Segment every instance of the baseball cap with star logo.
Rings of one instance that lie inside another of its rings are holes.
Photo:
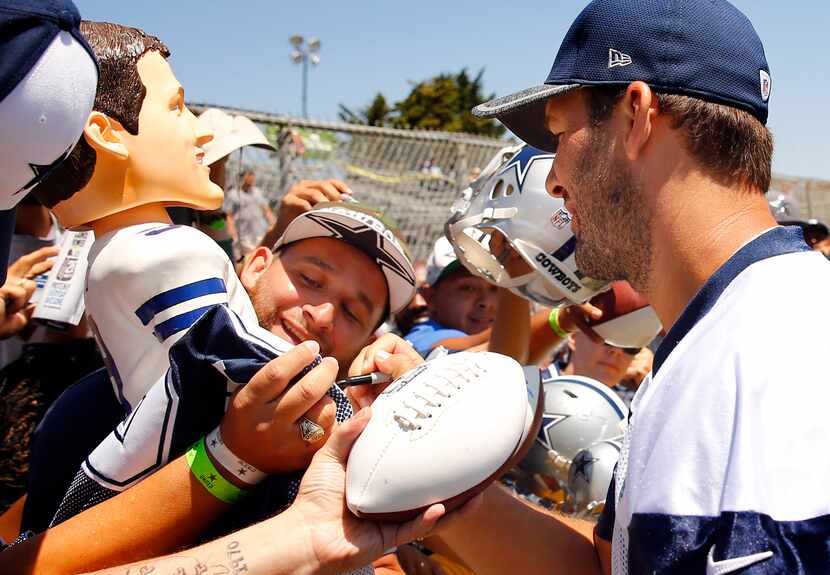
[[[379,211],[356,203],[328,202],[316,205],[313,209],[298,216],[291,222],[273,248],[274,252],[281,247],[300,240],[318,237],[328,237],[338,239],[352,245],[366,254],[377,263],[386,279],[389,297],[389,308],[392,313],[396,313],[405,307],[415,294],[416,284],[415,274],[407,248],[398,235],[396,226],[392,223]]]

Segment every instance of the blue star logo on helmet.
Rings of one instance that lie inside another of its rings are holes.
[[[513,168],[516,172],[516,179],[518,186],[518,191],[521,193],[525,179],[530,170],[531,165],[536,161],[547,160],[554,160],[554,154],[548,153],[526,145],[519,153],[512,157],[510,161],[499,171],[498,175],[500,176],[505,174]]]
[[[575,457],[572,463],[572,467],[574,471],[574,475],[577,477],[581,476],[587,481],[591,480],[593,469],[593,464],[600,460],[593,457],[590,451],[585,450],[578,453]]]
[[[551,429],[569,417],[568,415],[560,414],[544,413],[542,417],[542,422],[536,439],[548,450],[553,450],[554,448],[549,433]]]

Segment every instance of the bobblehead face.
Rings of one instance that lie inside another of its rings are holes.
[[[158,51],[150,50],[139,59],[136,65],[139,77],[146,90],[138,117],[138,134],[131,134],[116,120],[101,112],[93,111],[88,118],[84,131],[85,140],[96,152],[95,168],[91,180],[82,190],[52,208],[64,227],[85,227],[88,223],[97,233],[151,219],[164,219],[162,207],[178,205],[204,210],[215,209],[222,204],[223,190],[211,181],[209,168],[201,163],[205,152],[201,147],[212,139],[212,135],[185,106],[183,89],[166,60]]]
[[[125,131],[120,134],[127,155],[126,186],[134,190],[139,190],[149,198],[160,192],[161,199],[168,201],[174,197],[185,205],[197,208],[207,203],[214,209],[220,205],[223,197],[221,189],[210,181],[208,167],[202,164],[204,153],[202,146],[211,140],[212,136],[184,104],[184,90],[174,75],[166,59],[155,51],[149,51],[138,61],[137,68],[146,92],[139,116],[139,131],[136,136]]]

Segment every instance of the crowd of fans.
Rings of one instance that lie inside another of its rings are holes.
[[[642,333],[605,336],[598,326],[612,312],[595,298],[569,298],[566,291],[595,294],[608,289],[575,270],[570,218],[562,200],[549,197],[544,182],[554,157],[526,146],[504,149],[459,198],[469,206],[484,197],[489,215],[538,213],[561,233],[562,243],[532,259],[523,250],[534,238],[476,221],[473,236],[438,236],[426,261],[413,262],[393,223],[374,207],[362,205],[345,181],[297,181],[275,206],[256,184],[256,172],[246,168],[233,184],[225,179],[227,156],[246,146],[271,146],[252,123],[209,109],[198,122],[184,106],[180,86],[163,104],[208,167],[210,184],[182,184],[180,199],[154,197],[143,203],[124,203],[77,226],[78,208],[65,206],[104,181],[112,186],[111,158],[145,154],[157,162],[153,130],[152,108],[174,81],[163,43],[134,29],[114,27],[118,35],[133,35],[148,47],[129,64],[146,89],[141,129],[122,148],[112,144],[113,125],[87,137],[95,149],[86,183],[52,203],[64,180],[48,177],[19,204],[6,281],[0,288],[5,314],[0,325],[0,509],[1,572],[74,573],[142,561],[216,539],[202,551],[223,555],[236,573],[244,573],[255,552],[242,556],[238,536],[261,537],[255,526],[271,526],[289,555],[306,544],[297,525],[338,525],[330,544],[355,540],[360,552],[380,557],[367,566],[357,551],[331,549],[332,562],[341,568],[412,574],[473,572],[445,541],[426,536],[442,514],[432,509],[404,526],[373,524],[349,516],[321,469],[342,473],[344,458],[383,386],[332,387],[334,379],[379,371],[397,377],[424,360],[462,351],[496,351],[537,369],[545,385],[566,381],[582,385],[625,419],[626,407],[651,368],[660,335],[646,321],[625,329]],[[611,476],[594,479],[577,463],[598,440],[615,445],[623,430],[604,421],[602,435],[567,436],[568,450],[558,443],[554,421],[544,424],[537,451],[504,478],[505,486],[534,504],[597,519]],[[46,284],[63,272],[65,281],[87,281],[85,313],[77,323],[40,322],[33,318]],[[770,207],[781,224],[800,227],[809,246],[830,258],[830,238],[824,223],[794,220],[778,203]],[[112,25],[84,25],[107,82],[120,82],[106,70],[113,53]],[[90,227],[97,233],[85,280],[64,263],[78,258],[74,235],[64,227]],[[211,210],[185,198],[188,186],[225,192]],[[189,178],[184,161],[168,169],[168,182]],[[124,190],[140,196],[139,174],[123,178]],[[618,452],[590,459],[607,471],[616,462]],[[179,573],[207,573],[208,563],[196,559]],[[135,160],[137,170],[159,165]],[[84,162],[68,162],[64,176]],[[339,511],[322,508],[327,496]],[[552,268],[565,279],[550,280]],[[435,173],[432,160],[423,169]]]

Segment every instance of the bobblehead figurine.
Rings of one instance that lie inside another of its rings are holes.
[[[226,304],[245,322],[257,323],[254,310],[225,253],[214,241],[192,227],[171,225],[166,206],[184,206],[201,210],[217,209],[223,201],[222,190],[210,180],[203,147],[213,137],[184,105],[184,91],[166,60],[170,50],[157,38],[135,28],[109,23],[81,22],[81,29],[99,62],[100,73],[94,105],[83,128],[83,136],[65,162],[34,190],[37,196],[67,229],[92,229],[97,239],[90,253],[86,293],[87,307],[94,333],[104,353],[115,393],[127,412],[131,411],[155,382],[164,375],[169,365],[168,350],[211,305]]]

